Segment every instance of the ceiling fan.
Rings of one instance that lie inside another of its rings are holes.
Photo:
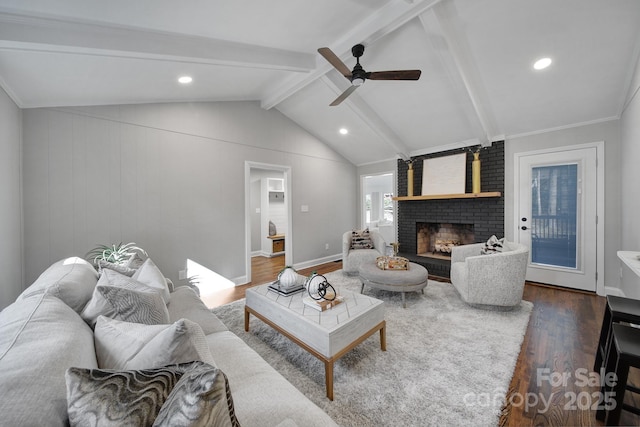
[[[344,63],[327,47],[318,48],[318,51],[332,66],[346,78],[351,81],[352,85],[330,104],[330,106],[337,106],[359,87],[363,84],[366,79],[375,80],[418,80],[421,74],[421,70],[406,70],[367,72],[360,66],[359,58],[363,55],[365,47],[361,43],[352,47],[352,54],[358,61],[351,72]]]

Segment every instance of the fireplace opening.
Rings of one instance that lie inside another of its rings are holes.
[[[475,243],[474,224],[431,223],[416,223],[417,241],[417,255],[424,257],[442,259],[450,259],[451,255],[451,251],[454,246]]]

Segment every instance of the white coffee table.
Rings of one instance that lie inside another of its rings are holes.
[[[249,321],[251,313],[269,325],[317,358],[324,362],[327,397],[333,401],[333,370],[334,362],[379,330],[382,351],[386,351],[386,339],[383,301],[356,293],[337,290],[344,298],[343,302],[328,310],[321,312],[305,305],[301,299],[307,292],[298,293],[292,296],[283,296],[269,289],[267,284],[251,288],[246,291],[245,317],[245,331],[249,331]]]

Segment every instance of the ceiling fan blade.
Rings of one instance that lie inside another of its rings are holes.
[[[368,73],[367,78],[373,80],[418,80],[421,74],[421,70],[399,70],[397,71],[390,71],[372,72]]]
[[[338,71],[347,78],[351,78],[351,71],[328,47],[323,47],[318,49],[318,52]]]
[[[338,105],[346,99],[350,94],[356,90],[359,86],[355,86],[353,85],[348,88],[337,98],[329,105],[332,106],[336,106]]]

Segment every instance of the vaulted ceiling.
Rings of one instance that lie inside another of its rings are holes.
[[[484,143],[508,137],[614,119],[622,113],[640,46],[640,0],[276,0],[189,0],[113,0],[100,2],[81,0],[0,0],[0,84],[21,108],[167,102],[252,100],[269,110],[274,107],[357,165],[432,151]],[[330,47],[350,69],[356,64],[350,49],[357,42],[366,45],[361,63],[367,71],[422,69],[420,81],[368,81],[337,107],[328,105],[351,84],[317,53],[318,47]],[[550,68],[534,71],[532,63],[543,56],[553,59]],[[193,83],[181,86],[176,79],[183,74],[193,76]],[[337,131],[344,127],[350,131],[344,136]]]

